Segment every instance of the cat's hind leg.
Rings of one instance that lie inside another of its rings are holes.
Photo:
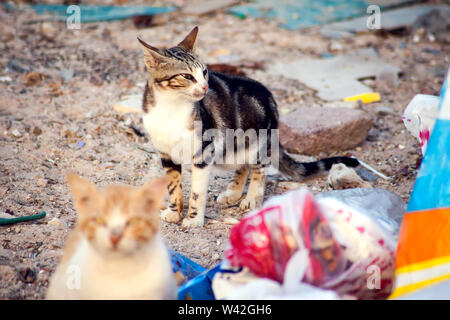
[[[233,181],[229,183],[225,191],[219,194],[217,201],[218,203],[226,205],[237,203],[242,196],[243,191],[249,174],[249,167],[242,167],[237,169],[234,174]]]
[[[181,165],[173,163],[169,156],[161,155],[161,159],[162,165],[169,180],[168,186],[169,200],[169,204],[168,208],[164,210],[161,214],[162,219],[168,222],[176,223],[180,221],[182,217],[183,203],[183,196],[181,182],[182,178],[181,173]]]
[[[252,169],[252,172],[249,186],[246,197],[241,201],[240,206],[240,210],[245,210],[249,209],[252,210],[256,208],[261,205],[263,201],[265,188],[266,178],[265,169],[261,167]]]

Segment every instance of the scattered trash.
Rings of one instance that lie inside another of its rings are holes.
[[[386,11],[381,8],[382,12],[382,17],[380,23],[381,30],[393,30],[413,25],[418,18],[422,15],[429,13],[430,11],[438,9],[446,12],[450,10],[448,6],[442,5],[419,5],[415,6],[411,6],[404,8],[395,9]],[[345,21],[332,23],[324,26],[321,29],[321,34],[326,37],[333,38],[339,38],[352,36],[356,33],[365,32],[374,32],[367,28],[368,15],[367,14],[360,17]]]
[[[8,83],[12,81],[12,79],[8,76],[4,76],[0,77],[0,82],[4,83]]]
[[[80,22],[84,23],[104,21],[109,21],[127,19],[135,16],[144,15],[151,15],[167,13],[177,9],[174,7],[132,6],[112,6],[90,5],[77,5],[82,13],[80,16]],[[29,7],[39,14],[54,14],[54,17],[45,19],[46,20],[61,20],[65,21],[67,18],[67,10],[70,5],[54,4],[36,4]],[[11,9],[16,9],[17,7],[10,4],[4,4]]]
[[[394,273],[394,253],[396,242],[391,228],[386,228],[386,223],[380,223],[378,218],[386,212],[378,213],[376,218],[357,207],[352,207],[331,197],[322,197],[317,200],[307,191],[303,189],[289,192],[283,195],[270,198],[260,209],[251,212],[244,217],[239,224],[233,227],[230,232],[230,248],[225,253],[226,259],[233,268],[231,270],[219,271],[214,279],[223,279],[220,275],[243,272],[247,269],[256,276],[270,279],[282,284],[283,287],[298,287],[298,283],[284,283],[289,264],[296,264],[295,268],[304,284],[324,290],[331,290],[340,297],[350,295],[360,299],[382,299],[388,297],[392,289]],[[237,291],[242,289],[243,281],[228,282],[228,296],[216,291],[215,295],[226,298],[240,296],[229,289],[233,287]],[[374,267],[379,276],[377,284],[370,283]],[[327,297],[330,292],[318,292],[319,296],[323,294]],[[273,282],[268,285],[273,287]]]
[[[347,102],[350,101],[361,101],[364,103],[368,104],[374,102],[379,102],[381,99],[381,97],[379,93],[375,92],[371,92],[369,93],[365,93],[349,97],[344,98],[343,100]]]
[[[344,203],[350,207],[365,213],[377,221],[397,239],[400,227],[406,208],[404,201],[396,194],[387,190],[379,188],[353,188],[355,189],[336,190],[318,193],[315,197],[318,200],[322,198],[333,198]]]
[[[77,144],[77,148],[80,149],[85,146],[85,142],[81,141],[78,141]]]
[[[450,124],[450,79],[449,72],[441,91],[440,102],[440,110],[424,155],[420,169],[412,191],[406,212],[403,219],[398,240],[398,245],[396,255],[396,278],[395,289],[390,298],[395,299],[432,299],[441,300],[450,298],[450,271],[449,267],[450,245],[450,187],[449,179],[450,175]]]
[[[355,188],[372,188],[372,185],[368,182],[363,180],[356,172],[353,168],[348,167],[343,164],[333,164],[328,176],[328,182],[333,189],[337,190]]]
[[[370,88],[362,84],[358,79],[366,79],[372,77],[377,77],[388,70],[394,74],[399,74],[401,70],[397,67],[379,58],[376,52],[372,47],[367,49],[363,49],[340,56],[324,59],[317,59],[307,58],[301,59],[287,63],[277,63],[270,67],[271,72],[280,75],[300,81],[309,87],[317,91],[317,96],[322,99],[328,101],[337,101],[349,97],[365,94],[372,91]]]
[[[407,129],[420,143],[422,153],[424,155],[439,111],[439,97],[429,95],[417,94],[410,102],[406,108],[402,117],[402,119]]]
[[[356,17],[363,16],[366,22],[367,18],[367,8],[374,3],[379,5],[385,16],[384,10],[391,7],[400,5],[398,0],[394,5],[389,1],[375,1],[353,0],[340,1],[330,0],[317,0],[315,1],[301,0],[294,1],[290,0],[273,1],[269,0],[256,0],[251,3],[237,6],[230,8],[228,12],[240,18],[250,17],[263,18],[269,21],[275,21],[282,27],[291,30],[298,30],[304,28]],[[402,3],[411,3],[412,1],[403,0]]]
[[[46,212],[44,211],[41,212],[41,213],[34,215],[28,216],[24,216],[12,218],[7,218],[3,217],[2,219],[0,216],[0,225],[5,225],[18,223],[30,221],[44,218],[46,216]]]

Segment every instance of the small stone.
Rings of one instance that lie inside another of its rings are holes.
[[[331,169],[328,176],[328,181],[332,188],[336,190],[355,188],[372,188],[371,184],[361,179],[355,171],[354,169],[348,167],[341,163],[339,164],[334,164]]]
[[[48,40],[54,40],[54,39],[58,34],[59,33],[58,29],[54,27],[54,25],[50,22],[43,22],[41,26],[41,32],[44,37]]]
[[[40,187],[46,187],[48,183],[49,182],[45,179],[41,178],[42,179],[38,179],[36,182],[36,185]]]
[[[22,137],[22,134],[16,129],[14,129],[11,133],[14,137],[18,138]]]
[[[235,218],[229,217],[223,219],[223,223],[226,224],[234,225],[239,223],[239,220]]]
[[[25,85],[29,86],[33,86],[37,85],[44,79],[44,75],[38,72],[34,71],[30,72],[25,76]]]
[[[48,225],[59,226],[63,226],[65,225],[62,221],[55,217],[53,218],[49,221],[47,223]]]
[[[393,115],[397,114],[389,107],[385,106],[380,106],[375,109],[376,113],[380,115],[386,115],[390,114]]]
[[[34,127],[32,133],[37,136],[38,136],[42,134],[42,130],[38,127]]]
[[[204,248],[200,250],[200,253],[204,256],[208,255],[209,251],[209,248]]]
[[[306,185],[301,183],[289,181],[283,181],[278,183],[278,187],[288,190],[295,190],[305,186]]]

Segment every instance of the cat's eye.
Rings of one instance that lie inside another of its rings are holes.
[[[133,226],[138,224],[142,221],[141,220],[140,218],[132,218],[127,221],[127,226]]]
[[[94,218],[95,223],[99,225],[103,225],[102,226],[106,225],[106,221],[102,218],[101,217],[98,217]]]
[[[195,81],[195,79],[192,75],[185,73],[180,75],[182,76],[182,77],[186,79],[191,81]]]
[[[203,72],[203,76],[204,74],[205,78],[208,73],[208,71],[206,68]]]

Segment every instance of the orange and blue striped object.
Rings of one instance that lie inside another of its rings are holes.
[[[401,225],[396,255],[396,279],[394,290],[389,299],[450,299],[450,108],[449,71],[440,95],[439,115],[434,128],[415,183],[406,212]]]

